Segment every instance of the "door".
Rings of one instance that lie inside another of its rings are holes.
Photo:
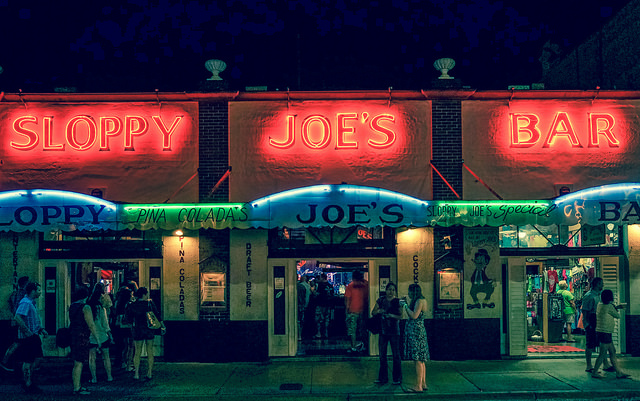
[[[297,352],[297,339],[298,333],[296,307],[297,294],[296,287],[297,281],[295,259],[268,259],[268,283],[267,287],[268,309],[268,316],[269,356],[295,356]]]
[[[617,257],[601,257],[601,276],[603,280],[604,288],[612,291],[614,298],[613,304],[617,305],[625,298],[622,292],[624,287],[620,285],[619,258]],[[616,326],[612,335],[613,343],[620,354],[626,352],[625,323],[625,313],[628,309],[619,309],[620,313],[620,319],[616,319]]]
[[[527,356],[527,323],[526,294],[526,279],[525,281],[526,264],[524,258],[508,258],[508,280],[507,303],[506,307],[508,311],[508,351],[510,356]]]

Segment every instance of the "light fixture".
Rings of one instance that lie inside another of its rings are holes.
[[[441,72],[441,76],[437,79],[455,79],[448,75],[448,71],[454,68],[455,64],[454,60],[450,58],[442,58],[435,61],[433,65],[435,69],[439,70]]]
[[[183,236],[184,234],[184,232],[183,231],[178,229],[179,230],[177,230],[173,233],[177,236]]]
[[[216,59],[210,59],[205,62],[205,68],[213,74],[208,80],[224,80],[218,75],[226,69],[226,64],[224,61]]]

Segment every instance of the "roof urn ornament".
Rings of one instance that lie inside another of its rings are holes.
[[[434,68],[440,71],[442,75],[437,79],[455,79],[448,75],[448,71],[454,68],[455,64],[454,60],[450,58],[440,58],[434,62]]]
[[[218,75],[226,69],[226,64],[224,61],[217,59],[210,59],[205,62],[206,69],[212,73],[212,76],[206,80],[222,81],[224,79]]]

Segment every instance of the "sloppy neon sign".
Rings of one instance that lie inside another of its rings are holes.
[[[530,148],[542,142],[542,148],[549,148],[563,140],[573,148],[584,148],[583,144],[580,140],[580,136],[576,130],[567,112],[556,112],[544,139],[542,139],[542,132],[539,126],[541,119],[536,113],[510,113],[510,148]],[[604,139],[602,146],[613,148],[619,147],[620,143],[614,131],[615,119],[610,113],[588,113],[587,136],[586,141],[589,148],[601,148],[601,139]]]
[[[366,112],[360,113],[350,112],[348,113],[336,113],[334,125],[326,116],[319,114],[309,115],[300,122],[295,115],[288,115],[284,138],[269,138],[269,146],[278,149],[288,149],[295,145],[297,137],[307,148],[314,150],[324,149],[334,142],[336,150],[358,149],[363,143],[374,149],[387,149],[395,144],[397,136],[394,128],[396,121],[395,115],[385,113],[372,115]]]
[[[77,115],[68,119],[61,133],[55,130],[54,120],[53,116],[46,116],[39,120],[37,116],[28,115],[16,118],[12,125],[13,131],[18,137],[10,142],[10,146],[16,150],[27,151],[33,150],[42,143],[42,149],[46,151],[65,151],[67,146],[75,151],[84,151],[92,149],[97,146],[100,151],[110,151],[113,139],[123,133],[122,148],[126,151],[135,151],[135,138],[146,134],[151,131],[150,127],[155,126],[158,137],[161,141],[163,151],[172,151],[172,138],[185,116],[179,115],[174,117],[173,121],[165,120],[161,116],[155,115],[148,117],[128,115],[123,118],[115,116],[103,116],[96,118],[86,115]]]

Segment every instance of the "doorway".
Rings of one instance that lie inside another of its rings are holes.
[[[365,304],[363,315],[367,316],[387,282],[392,281],[397,282],[396,258],[334,258],[312,259],[295,258],[289,259],[268,258],[267,296],[269,345],[269,357],[288,356],[332,356],[341,355],[348,356],[377,355],[378,349],[377,337],[361,328],[356,339],[363,343],[356,352],[348,352],[351,347],[350,339],[347,335],[346,310],[343,293],[356,271],[362,272],[367,284],[369,296]],[[318,333],[318,325],[316,319],[316,308],[311,300],[304,314],[304,322],[300,326],[298,319],[297,283],[303,274],[316,282],[316,275],[327,274],[327,280],[333,292],[333,296],[327,306],[327,332],[325,337],[321,331],[320,337],[316,337]]]
[[[600,259],[588,257],[581,258],[563,257],[551,258],[528,258],[525,267],[526,316],[527,326],[527,357],[540,357],[584,355],[586,343],[584,327],[580,308],[582,299],[589,289],[590,279],[600,275]],[[570,293],[576,308],[572,322],[567,321],[567,315],[564,311],[566,305],[563,296],[563,286]]]
[[[310,293],[306,295],[305,286],[298,286],[297,291],[304,294],[296,298],[298,312],[298,355],[348,355],[355,356],[368,355],[369,337],[364,326],[364,320],[368,315],[368,296],[369,290],[368,285],[363,295],[367,297],[362,302],[363,314],[355,321],[348,320],[345,298],[347,287],[352,281],[354,276],[360,274],[367,284],[369,280],[369,261],[350,261],[326,259],[321,260],[313,259],[296,261],[297,278],[299,283],[305,282],[309,283]],[[355,326],[354,330],[356,341],[356,347],[352,346],[349,325]],[[303,301],[306,305],[300,306]]]

